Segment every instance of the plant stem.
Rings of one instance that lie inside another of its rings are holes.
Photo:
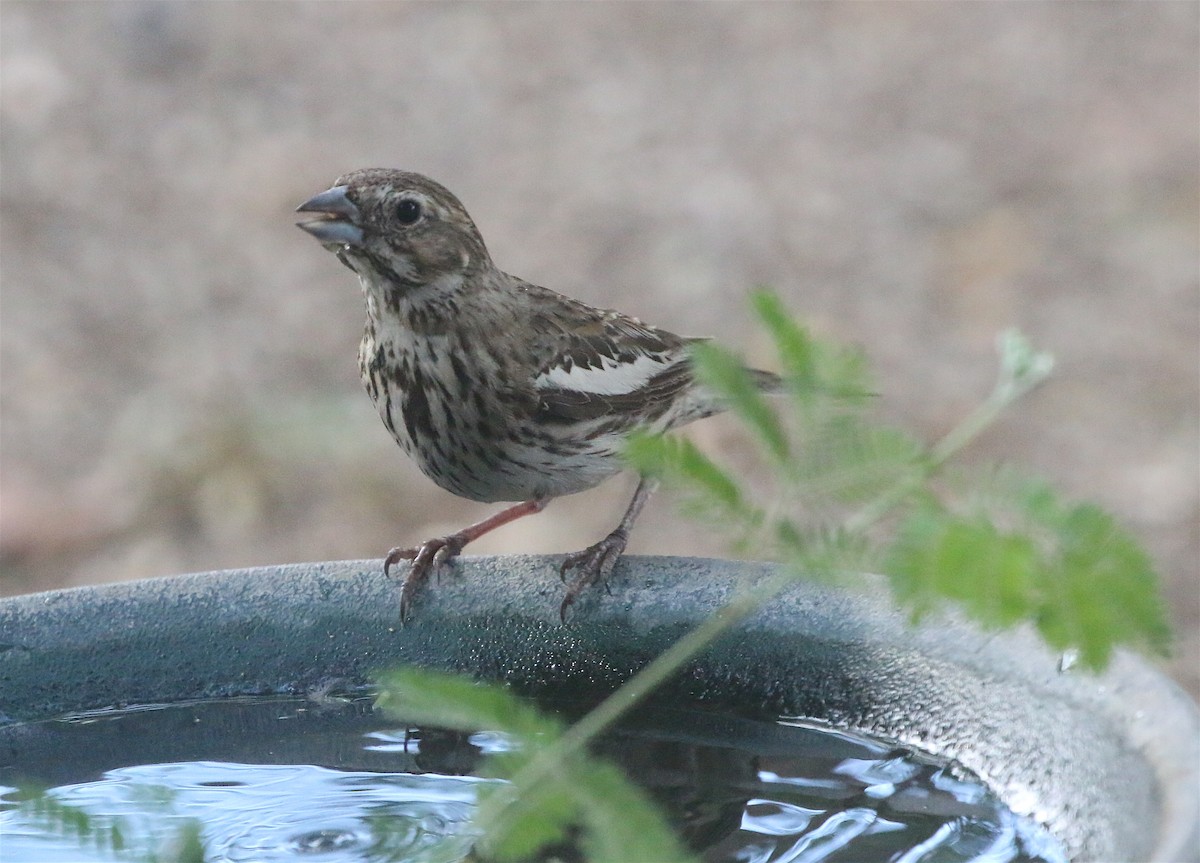
[[[918,462],[913,473],[882,493],[846,519],[843,528],[848,534],[860,533],[872,526],[904,500],[993,423],[1012,403],[1027,393],[1042,380],[1043,376],[1032,376],[1010,380],[1002,379],[985,400],[930,448],[924,459]]]
[[[527,787],[546,778],[554,772],[564,759],[582,751],[588,742],[613,724],[719,636],[755,611],[794,582],[796,574],[788,569],[783,569],[735,594],[733,599],[655,658],[597,706],[565,731],[563,735],[536,755],[513,779],[514,786]]]
[[[1029,389],[998,385],[987,398],[943,437],[930,448],[928,459],[927,475],[933,473],[964,448],[997,419],[999,415]]]

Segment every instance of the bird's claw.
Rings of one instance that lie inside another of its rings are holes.
[[[401,560],[412,560],[416,558],[422,547],[417,547],[395,547],[390,550],[384,558],[383,569],[385,576],[391,576],[391,567]]]
[[[390,574],[391,568],[400,560],[411,560],[412,563],[401,587],[400,606],[399,615],[401,624],[405,623],[410,615],[416,593],[421,584],[432,574],[437,574],[447,562],[461,551],[466,542],[465,538],[456,533],[445,537],[431,539],[415,547],[399,547],[391,549],[385,557],[383,568],[385,576]]]
[[[560,607],[560,620],[565,623],[568,611],[585,589],[599,580],[604,586],[607,593],[611,593],[608,582],[618,559],[623,552],[628,541],[627,532],[617,530],[598,542],[581,551],[566,555],[560,567],[560,579],[565,582],[567,570],[577,569],[578,573],[569,585]]]

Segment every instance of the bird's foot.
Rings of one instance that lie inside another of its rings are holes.
[[[390,575],[391,568],[400,560],[411,560],[412,563],[401,587],[400,608],[399,612],[401,624],[405,623],[410,615],[415,595],[421,584],[428,579],[429,575],[439,572],[443,565],[460,552],[469,540],[462,532],[443,537],[428,540],[417,547],[399,547],[391,549],[385,557],[383,568],[385,576]]]
[[[566,555],[560,567],[560,577],[565,583],[568,570],[577,569],[578,573],[570,583],[560,607],[560,619],[565,622],[568,611],[585,589],[599,580],[608,591],[608,582],[617,561],[628,543],[628,532],[619,528],[603,539],[582,551]]]

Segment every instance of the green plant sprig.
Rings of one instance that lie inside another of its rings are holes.
[[[138,786],[133,789],[141,803],[153,812],[159,826],[171,819],[174,827],[163,836],[161,830],[151,829],[140,819],[109,815],[97,816],[78,805],[65,802],[47,789],[28,787],[21,788],[17,808],[25,818],[46,833],[75,842],[81,850],[91,850],[117,860],[132,863],[205,863],[206,857],[200,822],[192,817],[177,823],[171,808],[173,796],[170,791],[159,786]]]
[[[539,849],[563,840],[572,826],[581,825],[579,841],[591,863],[626,863],[633,859],[656,863],[686,863],[693,860],[663,821],[655,805],[643,791],[628,781],[618,768],[587,753],[577,725],[569,728],[499,686],[483,685],[462,677],[411,668],[379,674],[381,693],[377,706],[407,721],[463,731],[486,729],[502,732],[512,740],[512,749],[487,759],[487,774],[508,782],[482,787],[474,824],[479,836],[475,859],[506,861],[528,860]]]
[[[891,583],[895,598],[916,619],[949,602],[988,629],[1030,622],[1053,649],[1076,651],[1085,667],[1101,671],[1118,645],[1132,645],[1165,653],[1169,634],[1151,563],[1136,541],[1096,505],[1065,503],[1046,484],[1031,480],[998,484],[972,502],[946,498],[934,484],[957,455],[1018,401],[1049,378],[1055,361],[1014,330],[998,338],[999,372],[992,393],[941,439],[928,448],[867,416],[871,389],[860,355],[815,339],[793,320],[774,293],[759,291],[753,303],[780,356],[788,402],[779,411],[755,387],[736,356],[712,344],[701,345],[694,358],[698,376],[727,400],[731,411],[748,428],[777,480],[773,504],[757,506],[749,489],[692,444],[658,436],[639,436],[630,441],[629,456],[635,467],[682,491],[689,509],[712,514],[739,532],[739,542],[781,562],[793,578],[843,576],[842,560],[854,560],[878,567]],[[987,486],[997,473],[984,471],[975,486]],[[768,599],[786,587],[763,582]],[[885,524],[893,526],[882,540],[876,536]]]

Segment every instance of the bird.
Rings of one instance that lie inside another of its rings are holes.
[[[479,536],[523,516],[540,512],[553,499],[594,487],[626,467],[621,450],[632,431],[663,432],[726,410],[727,405],[697,378],[690,353],[698,338],[679,336],[619,312],[596,307],[505,273],[494,264],[478,229],[460,200],[440,183],[416,172],[376,168],[351,171],[300,205],[297,212],[316,216],[296,223],[356,274],[365,300],[366,322],[358,357],[362,381],[392,437],[434,483],[453,494],[478,502],[515,504],[452,534],[389,550],[383,562],[386,576],[402,560],[412,561],[400,590],[400,620],[408,620],[420,586]],[[564,557],[558,575],[567,586],[558,611],[562,622],[583,591],[598,581],[606,586],[635,522],[658,481],[644,474],[616,528],[593,545]],[[767,371],[748,370],[756,386],[767,392],[779,389],[779,377]]]

